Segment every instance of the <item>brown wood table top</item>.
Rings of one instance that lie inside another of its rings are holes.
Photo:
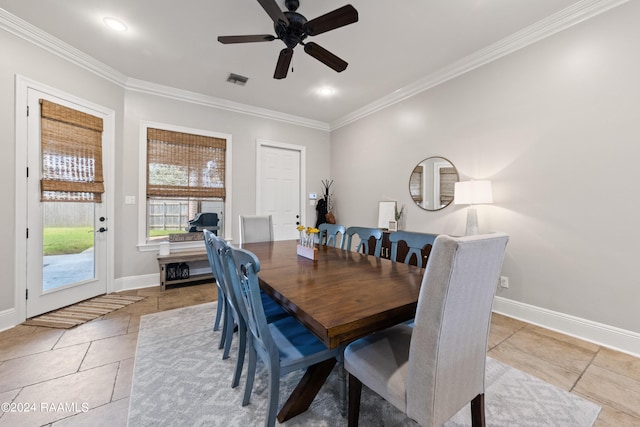
[[[319,246],[317,262],[296,254],[297,241],[277,241],[275,242],[247,243],[241,247],[254,253],[261,262],[259,276],[261,288],[302,323],[330,348],[334,348],[379,330],[410,319],[414,317],[424,269],[350,251],[346,251],[331,247]]]

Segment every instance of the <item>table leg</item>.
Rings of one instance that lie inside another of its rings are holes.
[[[309,367],[278,414],[277,418],[280,424],[306,411],[328,377],[336,363],[336,359],[333,358]]]

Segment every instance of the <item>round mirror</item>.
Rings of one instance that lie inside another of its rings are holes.
[[[416,205],[425,210],[434,211],[442,209],[446,207],[453,202],[454,196],[454,183],[459,180],[458,172],[454,165],[448,160],[442,157],[430,157],[417,164],[410,175],[409,188],[410,194]]]

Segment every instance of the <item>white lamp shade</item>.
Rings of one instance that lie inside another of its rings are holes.
[[[487,204],[492,203],[492,192],[491,181],[487,180],[472,180],[470,181],[456,182],[454,190],[454,204]]]

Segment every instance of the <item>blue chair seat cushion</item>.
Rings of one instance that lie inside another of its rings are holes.
[[[270,296],[265,293],[261,291],[260,293],[263,307],[268,324],[269,323],[282,318],[291,316],[287,312],[274,300]]]
[[[336,350],[330,350],[314,335],[305,327],[290,315],[289,317],[278,320],[269,324],[270,331],[278,349],[282,368],[292,363],[297,364],[302,360],[310,356],[323,360],[327,359]]]

